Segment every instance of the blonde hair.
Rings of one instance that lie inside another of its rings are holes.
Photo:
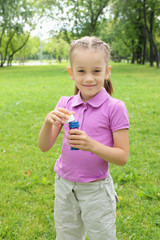
[[[106,64],[107,67],[109,62],[110,56],[110,48],[108,44],[95,37],[91,36],[92,37],[86,36],[76,40],[72,41],[71,45],[70,43],[69,58],[70,63],[72,66],[72,54],[74,50],[79,48],[90,49],[102,49],[100,50],[104,51],[104,57]],[[111,81],[108,79],[104,79],[104,87],[109,94],[111,95],[113,93],[113,89]],[[79,90],[75,85],[75,90],[74,94],[77,94]]]

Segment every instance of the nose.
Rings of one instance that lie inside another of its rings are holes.
[[[88,82],[92,82],[94,80],[94,76],[92,74],[88,73],[87,75],[86,73],[85,81]]]

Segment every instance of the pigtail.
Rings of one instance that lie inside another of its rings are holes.
[[[112,95],[113,93],[113,88],[112,83],[110,79],[106,79],[108,80],[104,80],[104,87],[109,94]]]

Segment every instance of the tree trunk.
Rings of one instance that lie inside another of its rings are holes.
[[[146,44],[147,38],[146,34],[146,30],[144,27],[143,34],[144,38],[143,45],[143,54],[142,58],[143,56],[142,62],[143,66],[145,64],[146,54]]]
[[[154,48],[156,60],[157,65],[157,69],[159,67],[159,63],[158,52],[156,45],[153,38],[153,31],[154,17],[155,9],[152,9],[150,13],[150,19],[149,17],[150,22],[149,20],[150,24],[150,29],[147,24],[146,13],[146,0],[143,0],[143,11],[144,15],[145,27],[147,32],[149,36],[150,50],[150,66],[153,66],[154,59],[154,55],[153,50]]]
[[[154,11],[151,11],[150,18],[150,28],[148,33],[149,35],[150,49],[150,66],[153,66],[154,59],[153,46],[153,41],[152,37],[153,31],[153,23],[154,15]]]
[[[108,0],[104,1],[99,7],[98,12],[97,10],[97,14],[96,15],[93,9],[93,4],[92,6],[93,1],[91,0],[89,2],[89,8],[91,12],[90,24],[90,28],[89,35],[92,36],[96,28],[97,22],[99,17],[102,13],[104,8],[107,6]]]
[[[151,34],[149,31],[149,38],[150,52],[150,66],[153,66],[153,62],[154,60],[153,57],[154,59],[153,54],[153,44]]]
[[[159,68],[159,59],[158,50],[156,45],[153,40],[153,47],[155,52],[156,62],[157,68]]]
[[[132,58],[131,63],[134,64],[135,62],[135,55],[134,44],[134,40],[132,40]]]
[[[61,57],[61,56],[58,56],[58,60],[60,64],[62,60]]]
[[[15,50],[11,50],[13,51],[12,54],[9,55],[8,60],[7,66],[11,65],[9,66],[11,66],[13,59],[13,55],[14,57],[15,53],[22,49],[26,44],[29,38],[30,34],[28,34],[28,35],[24,42],[20,47]]]
[[[16,32],[15,30],[10,36],[10,37],[7,43],[5,48],[5,52],[3,60],[3,64],[4,64],[7,58],[8,48],[10,43]]]
[[[1,60],[0,67],[3,67],[4,63],[3,61],[3,57],[1,53],[0,52]]]
[[[136,53],[137,63],[140,64],[142,63],[142,48],[139,46],[137,49]]]
[[[12,60],[13,60],[13,56],[10,56],[8,57],[7,66],[11,66]]]

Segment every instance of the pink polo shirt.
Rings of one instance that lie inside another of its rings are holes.
[[[80,92],[76,95],[69,97],[61,97],[61,98],[56,107],[62,107],[75,112],[75,120],[78,120],[80,125],[80,129],[86,132],[86,134],[95,140],[107,146],[113,147],[113,132],[122,129],[129,129],[129,124],[128,113],[124,103],[121,101],[111,97],[103,87],[101,92],[91,99],[88,102],[84,103],[80,96]],[[106,161],[91,152],[87,151],[75,150],[71,150],[67,140],[67,136],[69,129],[69,125],[67,122],[64,126],[64,135],[62,147],[61,154],[59,158],[56,162],[54,169],[57,174],[66,179],[70,181],[77,182],[88,182],[100,179],[103,179],[107,177],[109,165]]]

